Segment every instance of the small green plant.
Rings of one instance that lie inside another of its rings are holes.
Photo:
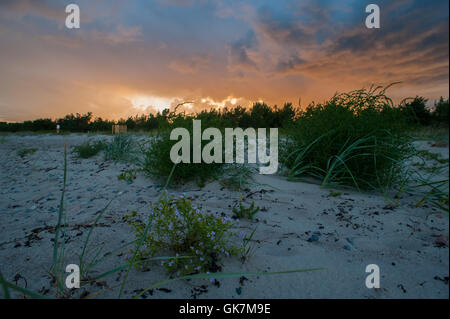
[[[162,132],[149,141],[149,145],[141,148],[143,156],[142,169],[145,174],[165,180],[171,172],[173,167],[173,163],[171,159],[170,154],[173,145],[174,145],[178,142],[170,139],[170,134],[167,132]],[[172,174],[171,182],[176,183],[194,181],[201,187],[205,185],[206,181],[218,177],[221,173],[222,163],[206,163],[202,161],[201,163],[193,163],[192,152],[191,155],[191,163],[178,163]],[[207,144],[204,140],[201,142]]]
[[[131,182],[136,179],[136,171],[131,169],[130,170],[126,170],[119,175],[118,174],[118,179],[121,180],[129,182]]]
[[[245,217],[249,219],[249,220],[253,220],[254,215],[259,212],[260,209],[259,206],[255,207],[255,203],[253,201],[249,208],[246,208],[241,201],[239,204],[239,209],[236,208],[236,207],[232,210],[234,214],[237,218],[243,218]]]
[[[131,160],[132,158],[134,147],[134,143],[133,138],[129,135],[119,134],[114,136],[113,140],[105,145],[104,151],[105,155],[105,160],[121,161],[124,162]]]
[[[343,193],[339,192],[336,192],[332,190],[330,190],[329,196],[333,197],[337,197],[341,195]]]
[[[22,158],[23,158],[28,155],[34,154],[37,150],[37,148],[24,148],[19,150],[18,149],[17,154]]]
[[[102,150],[104,149],[105,145],[105,143],[101,141],[97,141],[92,143],[88,141],[73,147],[73,153],[77,154],[78,157],[86,159],[92,157],[96,155]]]
[[[55,228],[55,233],[53,249],[53,264],[50,272],[53,277],[56,284],[56,296],[58,297],[64,294],[63,279],[64,258],[66,246],[65,247],[66,239],[66,234],[67,216],[64,209],[64,201],[66,189],[67,173],[67,150],[65,145],[64,150],[64,166],[63,187],[60,200],[58,212],[58,217],[57,224]]]
[[[251,169],[247,166],[243,164],[231,164],[233,165],[228,165],[224,168],[223,172],[223,176],[220,180],[220,184],[230,190],[235,191],[240,191],[251,185],[253,181],[253,173]]]
[[[165,193],[151,212],[152,231],[148,233],[144,240],[143,247],[139,253],[138,258],[143,259],[164,252],[170,252],[181,258],[168,260],[161,262],[168,273],[181,276],[204,272],[216,272],[221,269],[220,262],[222,257],[228,257],[239,254],[239,248],[232,244],[232,239],[235,235],[230,230],[234,224],[229,218],[219,218],[211,214],[202,214],[198,208],[192,203],[192,199],[182,196],[169,195]],[[136,235],[139,239],[148,225],[138,221],[128,221],[136,229]]]
[[[449,159],[444,158],[441,154],[435,153],[425,150],[417,150],[417,156],[424,160],[433,161],[435,161],[439,163],[440,164],[447,164],[449,163]]]
[[[243,232],[240,233],[239,236],[243,241],[242,248],[242,252],[241,259],[243,263],[249,259],[252,255],[255,249],[255,246],[250,244],[256,231],[257,227],[256,227],[248,237],[247,238]]]
[[[136,217],[137,213],[136,209],[135,211],[134,209],[133,211],[128,214],[127,214],[123,217],[124,221],[128,221],[127,222],[131,219],[135,217]]]

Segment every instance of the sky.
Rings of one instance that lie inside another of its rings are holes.
[[[449,0],[443,0],[276,0],[78,0],[0,0],[0,121],[20,121],[41,118],[57,118],[69,113],[93,112],[94,116],[111,119],[158,111],[182,102],[192,102],[183,106],[190,112],[217,107],[249,106],[258,101],[280,106],[287,102],[304,107],[313,101],[322,102],[337,93],[400,81],[387,92],[396,102],[407,97],[423,96],[432,101],[449,94]],[[366,16],[365,7],[373,2],[380,7],[381,24],[379,29],[368,29],[365,24]],[[79,29],[66,29],[66,5],[76,3],[80,7],[81,24]]]

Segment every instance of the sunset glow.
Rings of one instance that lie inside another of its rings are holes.
[[[141,110],[145,110],[148,108],[152,108],[157,110],[160,111],[164,110],[166,108],[170,107],[174,100],[178,100],[175,98],[168,98],[153,96],[137,96],[130,99],[130,100],[134,108]]]
[[[321,102],[336,93],[370,86],[400,82],[388,92],[397,101],[406,97],[420,95],[432,101],[449,95],[448,1],[378,1],[381,11],[381,28],[369,30],[364,24],[367,14],[362,1],[271,1],[195,1],[187,0],[77,1],[81,14],[81,28],[69,30],[64,26],[66,1],[2,0],[0,4],[0,120],[17,121],[46,117],[54,118],[70,113],[92,111],[94,115],[115,119],[145,112],[155,112],[185,101],[195,102],[189,106],[192,112],[211,107],[248,106],[255,101],[261,100],[271,105],[289,102],[297,105],[300,99],[303,107],[312,101]]]

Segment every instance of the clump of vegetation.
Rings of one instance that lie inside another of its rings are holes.
[[[136,179],[136,171],[134,170],[125,170],[125,171],[121,173],[118,177],[119,180],[128,181],[126,182],[131,182]]]
[[[439,163],[440,164],[447,164],[449,163],[449,159],[444,158],[441,154],[437,153],[433,153],[429,151],[425,150],[417,150],[417,156],[418,156],[424,160],[433,161],[435,161]]]
[[[23,158],[28,155],[34,154],[37,150],[37,148],[24,148],[19,150],[18,149],[17,154],[22,158]]]
[[[342,193],[340,192],[336,192],[332,190],[330,190],[329,196],[333,197],[337,197],[342,195]]]
[[[106,143],[104,148],[105,160],[121,161],[123,162],[131,160],[133,155],[134,147],[134,142],[131,135],[119,134],[115,135],[112,141],[108,143]]]
[[[253,184],[253,172],[251,168],[246,165],[238,164],[232,164],[234,165],[227,166],[224,170],[224,175],[221,179],[220,183],[225,187],[233,191],[239,191],[239,208],[234,207],[232,210],[235,218],[248,218],[249,220],[253,220],[254,215],[260,211],[259,206],[255,207],[254,201],[249,207],[245,207],[243,203],[243,191],[247,190],[250,185]]]
[[[230,190],[235,191],[240,191],[250,186],[253,180],[253,170],[246,165],[242,164],[232,164],[230,165],[226,165],[223,170],[223,174],[220,180],[220,184]]]
[[[259,206],[256,206],[255,208],[255,204],[253,201],[252,204],[248,207],[246,208],[241,201],[239,204],[239,209],[236,208],[236,207],[232,210],[234,214],[237,218],[243,218],[245,217],[249,219],[249,220],[253,220],[254,215],[259,212],[260,209]]]
[[[288,131],[286,140],[281,151],[281,156],[283,163],[289,170],[288,176],[292,179],[301,179],[305,177],[311,177],[321,180],[323,186],[347,185],[360,189],[376,189],[388,187],[394,184],[402,174],[402,161],[413,151],[409,140],[405,134],[405,128],[407,124],[398,109],[393,107],[392,101],[384,94],[387,88],[373,87],[368,90],[364,89],[337,95],[323,104],[311,105],[300,115],[293,128]]]
[[[432,114],[432,116],[435,122],[443,126],[444,126],[448,127],[449,123],[449,100],[447,97],[446,101],[442,96],[439,101],[434,105],[434,110]]]
[[[400,110],[404,113],[407,120],[411,125],[422,126],[427,126],[431,124],[433,119],[431,109],[426,106],[428,100],[422,97],[417,96],[413,99],[407,99],[403,100],[400,106]]]
[[[252,256],[255,250],[255,245],[251,244],[254,235],[257,229],[257,227],[255,227],[251,234],[247,237],[242,231],[239,235],[243,240],[242,249],[241,261],[244,263],[246,261]]]
[[[232,239],[234,235],[230,230],[234,224],[229,218],[217,218],[212,214],[202,214],[198,208],[193,204],[191,199],[182,195],[178,197],[166,193],[152,209],[151,214],[151,231],[147,235],[138,256],[142,259],[164,252],[171,252],[177,257],[186,257],[164,261],[161,263],[169,273],[179,276],[205,272],[216,272],[221,270],[220,262],[222,258],[238,254],[240,249],[232,244]],[[130,221],[136,231],[136,237],[141,237],[146,227],[144,223],[137,221]]]
[[[433,146],[442,147],[447,147],[449,143],[449,131],[448,127],[435,127],[432,126],[428,127],[415,128],[414,130],[409,132],[410,135],[413,140],[428,141],[433,142]]]
[[[415,205],[420,206],[428,203],[435,207],[448,212],[449,210],[449,189],[448,178],[443,178],[444,176],[448,176],[448,170],[449,160],[440,154],[430,152],[426,150],[417,150],[414,155],[418,161],[413,162],[405,179],[406,181],[399,194],[404,193],[402,192],[422,197]]]
[[[417,97],[405,99],[399,104],[399,109],[402,113],[410,125],[414,127],[414,129],[419,129],[422,127],[446,127],[448,130],[449,116],[449,99],[445,100],[442,96],[438,101],[434,103],[434,106],[427,106],[428,100],[423,97],[415,96]]]
[[[73,147],[73,152],[77,154],[78,157],[86,159],[92,157],[96,155],[105,148],[105,143],[102,141],[96,141],[92,143],[88,141]]]
[[[222,163],[206,163],[202,161],[201,163],[193,163],[193,155],[191,151],[191,163],[179,163],[174,167],[170,154],[172,147],[178,141],[172,140],[171,141],[169,132],[162,132],[151,140],[146,148],[142,148],[143,157],[142,166],[142,171],[148,175],[163,179],[166,179],[171,173],[172,175],[171,182],[179,183],[180,182],[195,181],[199,185],[203,185],[205,181],[216,177],[221,173]],[[191,150],[193,142],[191,138]]]

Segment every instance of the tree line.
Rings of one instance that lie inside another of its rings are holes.
[[[126,124],[129,131],[148,131],[159,130],[177,126],[188,126],[192,119],[200,119],[206,125],[210,127],[239,127],[243,128],[252,127],[268,127],[287,128],[306,112],[312,105],[303,110],[299,107],[294,107],[291,103],[287,103],[282,107],[275,106],[271,107],[264,103],[258,103],[249,108],[238,106],[231,108],[226,108],[205,110],[193,115],[189,115],[182,112],[178,113],[166,109],[161,112],[133,116],[116,121],[104,119],[100,117],[94,118],[91,112],[84,114],[69,114],[59,119],[46,118],[18,123],[9,122],[0,122],[0,132],[51,131],[56,130],[56,125],[60,124],[62,132],[110,132],[114,124]],[[402,101],[397,107],[398,111],[410,125],[426,126],[435,125],[439,126],[448,125],[449,117],[449,99],[440,98],[431,108],[426,105],[428,101],[422,97]]]

